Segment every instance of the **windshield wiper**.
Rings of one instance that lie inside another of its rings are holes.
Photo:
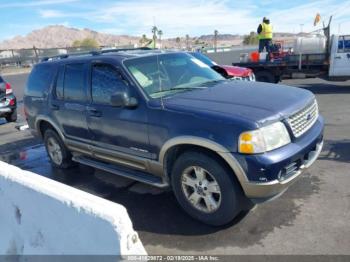
[[[154,94],[166,92],[180,90],[184,90],[199,89],[204,89],[201,87],[180,87],[176,88],[172,88],[164,90],[162,90],[155,92],[151,93]]]

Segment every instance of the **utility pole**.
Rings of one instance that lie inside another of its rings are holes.
[[[186,49],[189,50],[190,49],[189,46],[189,36],[190,35],[186,34]]]
[[[218,34],[218,30],[214,30],[214,52],[217,52],[217,42]]]
[[[300,32],[303,33],[303,28],[304,24],[300,24]]]

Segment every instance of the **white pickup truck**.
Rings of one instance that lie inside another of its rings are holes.
[[[340,77],[346,79],[350,79],[350,35],[343,35],[341,36],[333,35],[331,39],[330,54],[329,58],[330,62],[329,69],[329,77],[336,79]]]

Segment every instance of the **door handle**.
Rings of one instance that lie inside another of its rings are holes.
[[[91,107],[87,107],[87,111],[88,111],[90,116],[96,117],[100,117],[102,116],[102,112],[98,110],[95,108]]]
[[[335,56],[337,57],[333,57],[336,59],[341,59],[341,56]]]
[[[50,108],[53,110],[59,110],[59,105],[54,104],[50,104]]]

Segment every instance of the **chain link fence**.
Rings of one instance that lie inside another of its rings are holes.
[[[38,62],[45,57],[49,57],[61,55],[78,53],[85,52],[95,51],[100,49],[93,48],[89,47],[78,47],[56,48],[49,48],[45,49],[32,47],[34,48],[28,49],[12,49],[0,50],[0,68],[13,67],[30,67],[34,64]]]

